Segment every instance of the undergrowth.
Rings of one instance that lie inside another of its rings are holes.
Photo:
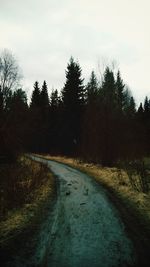
[[[3,243],[3,241],[7,240],[12,236],[21,231],[31,223],[39,212],[39,211],[47,200],[53,198],[55,189],[55,181],[53,176],[47,166],[41,163],[38,163],[26,157],[20,157],[16,163],[11,164],[4,164],[0,166],[0,176],[1,180],[0,187],[1,185],[0,192],[1,192],[0,199],[0,215],[1,219],[0,224],[0,243]]]

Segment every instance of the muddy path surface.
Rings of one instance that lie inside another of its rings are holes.
[[[104,189],[95,182],[94,182],[92,178],[85,174],[64,164],[59,163],[52,161],[34,157],[32,158],[48,165],[57,178],[58,184],[57,200],[52,213],[51,214],[52,225],[50,231],[47,235],[49,236],[45,255],[44,266],[47,267],[113,267],[131,266],[136,265],[136,258],[133,246],[131,241],[127,235],[124,224],[121,219],[118,212],[110,201]]]

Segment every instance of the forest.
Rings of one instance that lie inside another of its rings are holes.
[[[99,163],[105,166],[113,166],[118,162],[136,160],[149,156],[150,146],[149,131],[150,133],[150,100],[146,96],[144,102],[137,106],[134,99],[128,87],[124,82],[119,70],[115,71],[110,66],[106,66],[101,78],[99,80],[93,70],[87,84],[85,84],[82,75],[82,70],[78,61],[76,62],[72,56],[67,64],[65,81],[64,85],[60,92],[54,88],[50,94],[46,81],[40,86],[37,80],[34,82],[31,100],[27,101],[27,95],[17,82],[19,79],[19,72],[17,63],[12,55],[9,51],[5,51],[0,58],[0,162],[10,162],[15,161],[18,155],[23,152],[42,153],[48,153],[54,155],[65,155],[80,158],[89,162]]]
[[[36,249],[33,244],[24,248],[24,244],[31,244],[28,240],[24,242],[29,235],[33,241],[38,234],[42,224],[46,219],[60,193],[57,188],[61,183],[67,187],[62,189],[63,201],[70,203],[70,197],[74,198],[73,209],[79,211],[81,207],[92,207],[90,213],[91,223],[93,208],[90,203],[91,199],[96,196],[99,202],[98,209],[101,208],[101,199],[97,194],[100,185],[109,192],[110,199],[116,206],[132,233],[133,239],[138,248],[140,266],[149,266],[143,264],[149,261],[149,203],[150,181],[150,141],[149,137],[150,125],[150,100],[147,96],[138,107],[129,88],[124,82],[120,71],[110,65],[105,66],[104,70],[99,79],[93,70],[86,84],[82,73],[82,69],[78,61],[71,57],[67,65],[65,73],[65,83],[61,90],[54,89],[50,91],[45,80],[41,86],[38,80],[34,82],[30,100],[20,84],[21,74],[16,58],[6,49],[0,56],[0,261],[5,264],[8,260],[13,261],[15,255],[30,254],[34,257]],[[59,182],[49,165],[43,162],[58,164],[61,177]],[[94,178],[96,191],[89,189],[89,183],[83,184],[83,178],[87,173],[85,181]],[[65,221],[62,206],[60,206],[62,213],[60,220]],[[64,224],[59,223],[59,230],[67,235],[62,229]],[[74,168],[69,170],[68,165]],[[36,263],[34,266],[43,266]],[[57,248],[61,243],[59,239]],[[80,174],[77,181],[77,173]],[[78,221],[81,216],[77,215]],[[73,185],[77,183],[78,187]],[[108,221],[112,222],[109,217]]]

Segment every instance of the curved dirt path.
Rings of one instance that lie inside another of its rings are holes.
[[[125,227],[119,216],[118,212],[109,200],[105,191],[102,187],[97,185],[88,175],[84,174],[77,170],[67,166],[67,165],[48,160],[41,159],[33,157],[36,160],[47,164],[51,170],[58,178],[58,192],[57,201],[51,216],[53,222],[50,234],[49,243],[46,254],[46,261],[44,266],[51,267],[111,267],[134,266],[135,256],[132,243],[127,236],[125,231]]]

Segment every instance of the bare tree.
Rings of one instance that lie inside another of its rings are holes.
[[[6,100],[9,95],[10,91],[16,88],[21,78],[21,74],[19,67],[15,58],[10,51],[5,49],[2,52],[0,55],[0,90],[3,96],[3,100],[4,106],[6,101]]]
[[[0,54],[0,161],[14,159],[19,151],[21,134],[20,136],[20,129],[22,129],[22,125],[19,121],[15,116],[15,113],[12,106],[13,102],[11,101],[15,101],[18,96],[19,91],[17,91],[21,77],[21,72],[17,62],[15,58],[9,50],[3,50]],[[14,93],[16,90],[16,94]],[[18,110],[19,114],[20,110]]]
[[[101,86],[104,80],[104,73],[107,67],[115,73],[113,74],[116,74],[119,68],[119,64],[118,63],[115,59],[111,59],[105,56],[106,57],[102,56],[104,57],[100,57],[100,59],[98,59],[97,66],[99,77],[99,82]]]

